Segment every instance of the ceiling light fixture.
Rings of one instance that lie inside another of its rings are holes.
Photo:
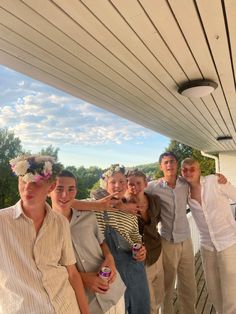
[[[223,141],[232,140],[232,136],[228,135],[225,136],[224,134],[223,136],[219,136],[216,138],[218,142],[219,141]]]
[[[193,80],[195,81],[190,81],[185,83],[179,88],[178,92],[182,95],[190,98],[193,97],[200,98],[206,96],[210,94],[217,88],[218,84],[215,82],[208,80]]]

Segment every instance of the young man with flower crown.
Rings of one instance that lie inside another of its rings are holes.
[[[0,311],[5,314],[16,313],[24,314],[29,313],[66,314],[89,313],[87,303],[81,278],[75,266],[76,261],[72,246],[68,221],[62,216],[52,211],[49,205],[45,202],[48,194],[55,188],[55,178],[61,169],[60,165],[50,156],[27,155],[18,157],[10,162],[13,171],[18,177],[18,188],[21,199],[13,206],[0,210]]]

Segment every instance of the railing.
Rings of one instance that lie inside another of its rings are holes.
[[[189,223],[191,231],[191,236],[193,245],[194,255],[199,251],[200,247],[199,231],[198,230],[193,217],[192,216],[191,212],[188,212],[187,216],[188,218]]]

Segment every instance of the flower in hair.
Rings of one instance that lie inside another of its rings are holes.
[[[48,181],[54,179],[59,172],[60,172],[62,168],[61,164],[55,162],[54,158],[50,156],[38,155],[23,155],[9,161],[13,172],[17,176],[21,176],[25,182],[38,182],[41,180]]]

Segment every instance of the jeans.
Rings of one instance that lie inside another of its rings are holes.
[[[132,256],[132,252],[130,248],[130,244],[115,230],[111,226],[107,225],[105,232],[105,236],[106,242],[110,249],[115,261],[117,269],[119,272],[127,288],[125,294],[125,305],[127,313],[132,314],[150,314],[150,298],[144,263],[136,261]]]

